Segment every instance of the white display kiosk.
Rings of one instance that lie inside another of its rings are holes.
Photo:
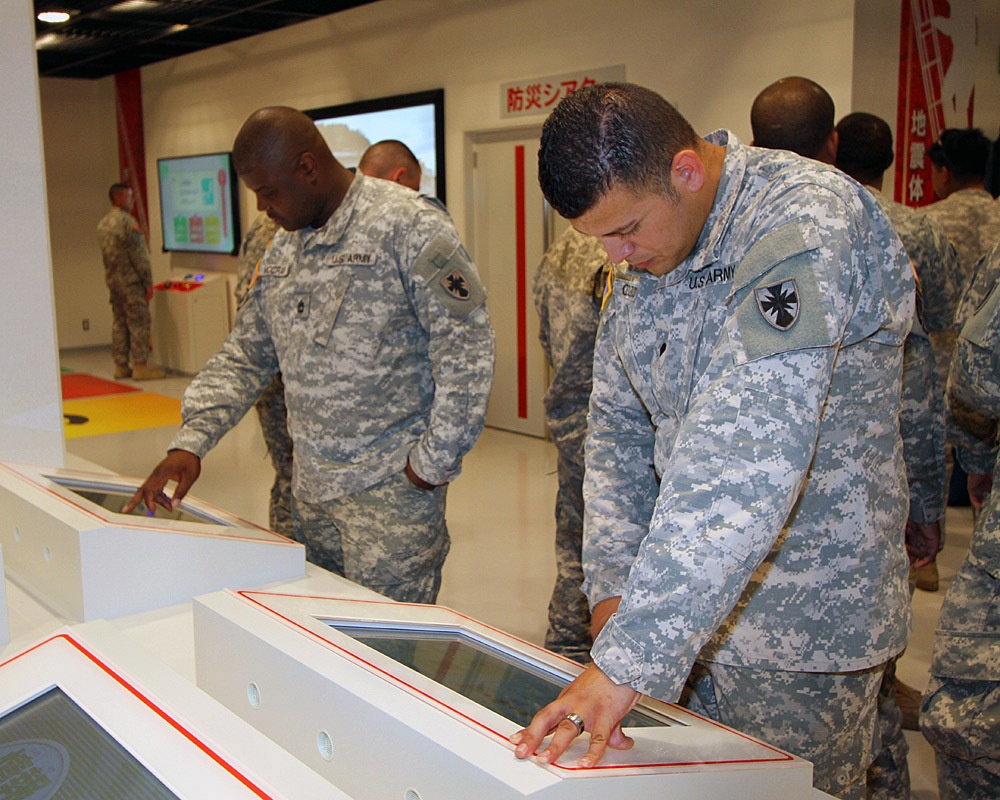
[[[263,800],[345,800],[349,798],[191,684],[177,676],[104,622],[63,629],[0,664],[0,796],[44,800],[55,797],[102,798],[142,798],[146,800]]]
[[[231,329],[230,280],[226,273],[194,272],[174,270],[169,279],[155,286],[151,312],[152,322],[153,357],[156,362],[169,369],[186,374],[195,374],[202,368],[208,359],[221,345]]]
[[[587,735],[581,736],[559,762],[550,766],[516,759],[508,739],[582,669],[579,665],[443,607],[248,591],[225,591],[194,599],[195,660],[198,685],[337,786],[360,799],[474,797],[478,800],[521,798],[612,798],[669,797],[673,799],[805,800],[813,796],[810,763],[675,706],[644,699],[625,722],[636,745],[629,751],[609,751],[598,767],[587,769],[575,765],[587,748]]]
[[[3,567],[3,554],[2,547],[0,547],[0,646],[7,644],[10,640],[10,628],[5,574]]]
[[[142,481],[108,474],[0,463],[0,539],[9,578],[68,621],[121,617],[185,601],[196,595],[224,588],[247,588],[299,577],[305,574],[305,551],[301,544],[188,496],[176,512],[167,512],[157,507],[153,516],[143,506],[130,516],[120,512]]]

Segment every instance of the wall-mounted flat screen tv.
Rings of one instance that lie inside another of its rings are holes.
[[[241,242],[238,205],[238,186],[230,152],[157,159],[164,251],[225,254],[237,254]]]
[[[444,89],[439,89],[355,102],[305,111],[315,122],[336,157],[346,167],[356,167],[368,146],[382,140],[392,139],[401,141],[413,151],[422,168],[421,192],[437,197],[441,202],[445,202],[444,117]]]

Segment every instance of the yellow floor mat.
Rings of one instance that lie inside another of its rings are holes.
[[[180,400],[148,392],[132,392],[123,394],[68,400],[63,401],[64,433],[66,439],[181,424]]]

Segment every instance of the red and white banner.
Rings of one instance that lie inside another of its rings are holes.
[[[950,127],[972,127],[975,83],[975,50],[978,43],[978,24],[973,0],[903,0],[900,42],[899,94],[896,131],[896,165],[894,195],[896,200],[910,206],[920,206],[935,201],[925,150],[938,139],[943,130]]]

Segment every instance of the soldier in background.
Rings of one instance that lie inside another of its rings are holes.
[[[262,434],[275,474],[270,492],[269,507],[269,525],[271,529],[289,538],[297,539],[292,503],[293,446],[287,425],[287,411],[284,395],[284,385],[279,371],[254,405],[261,428]],[[279,226],[265,214],[260,214],[251,226],[244,239],[239,258],[238,280],[235,292],[237,303],[241,304],[256,273],[257,267]]]
[[[965,420],[968,426],[954,429],[958,458],[970,476],[969,491],[973,505],[982,505],[975,524],[970,548],[947,592],[941,610],[930,669],[932,677],[924,697],[920,720],[922,732],[935,750],[940,800],[992,800],[1000,796],[1000,616],[996,602],[1000,594],[1000,495],[990,491],[998,453],[996,429],[1000,414],[1000,293],[995,286],[962,329],[952,363],[947,395],[953,418]],[[982,274],[1000,275],[1000,244],[986,257]]]
[[[1000,240],[1000,207],[985,186],[987,167],[992,143],[980,129],[952,129],[945,130],[936,142],[928,148],[927,154],[930,164],[932,182],[938,201],[926,207],[926,213],[938,221],[959,252],[964,272],[963,288],[970,281],[975,266]],[[956,321],[960,328],[974,309],[964,310],[960,307]]]
[[[140,380],[164,378],[166,372],[155,364],[149,362],[151,323],[149,303],[153,295],[151,267],[145,239],[136,220],[130,213],[134,205],[133,189],[126,184],[116,183],[109,188],[109,197],[112,207],[98,224],[97,234],[105,268],[105,279],[109,292],[113,316],[112,329],[112,355],[115,366],[114,375],[116,379],[129,378]]]
[[[241,180],[257,196],[257,206],[281,227],[264,255],[229,338],[189,385],[182,407],[183,423],[164,458],[136,493],[126,510],[143,501],[171,508],[183,498],[200,473],[201,458],[240,419],[279,369],[284,380],[289,429],[294,445],[293,505],[309,561],[401,602],[434,602],[440,586],[441,571],[450,543],[444,514],[447,488],[483,428],[492,379],[494,339],[485,302],[486,293],[448,215],[438,205],[397,184],[352,173],[336,160],[312,119],[288,107],[268,107],[251,114],[234,140],[233,161]],[[169,480],[178,482],[172,498],[163,490]]]
[[[419,161],[407,145],[398,140],[382,140],[369,146],[359,161],[358,170],[368,176],[384,179],[400,184],[416,191],[420,190],[422,171]]]
[[[789,76],[770,84],[757,95],[751,107],[752,146],[788,150],[809,158],[832,164],[837,153],[837,135],[834,123],[834,103],[828,92],[818,83],[800,76]]]
[[[555,542],[557,575],[548,610],[548,626],[544,642],[547,648],[581,663],[588,663],[591,643],[589,606],[581,588],[583,577],[581,558],[584,506],[583,500],[584,444],[587,428],[587,414],[591,389],[594,348],[602,299],[611,264],[599,239],[583,235],[570,227],[547,250],[535,274],[533,286],[535,307],[539,315],[541,345],[553,372],[551,383],[544,397],[547,427],[558,452],[558,489],[555,512],[556,524]]]

